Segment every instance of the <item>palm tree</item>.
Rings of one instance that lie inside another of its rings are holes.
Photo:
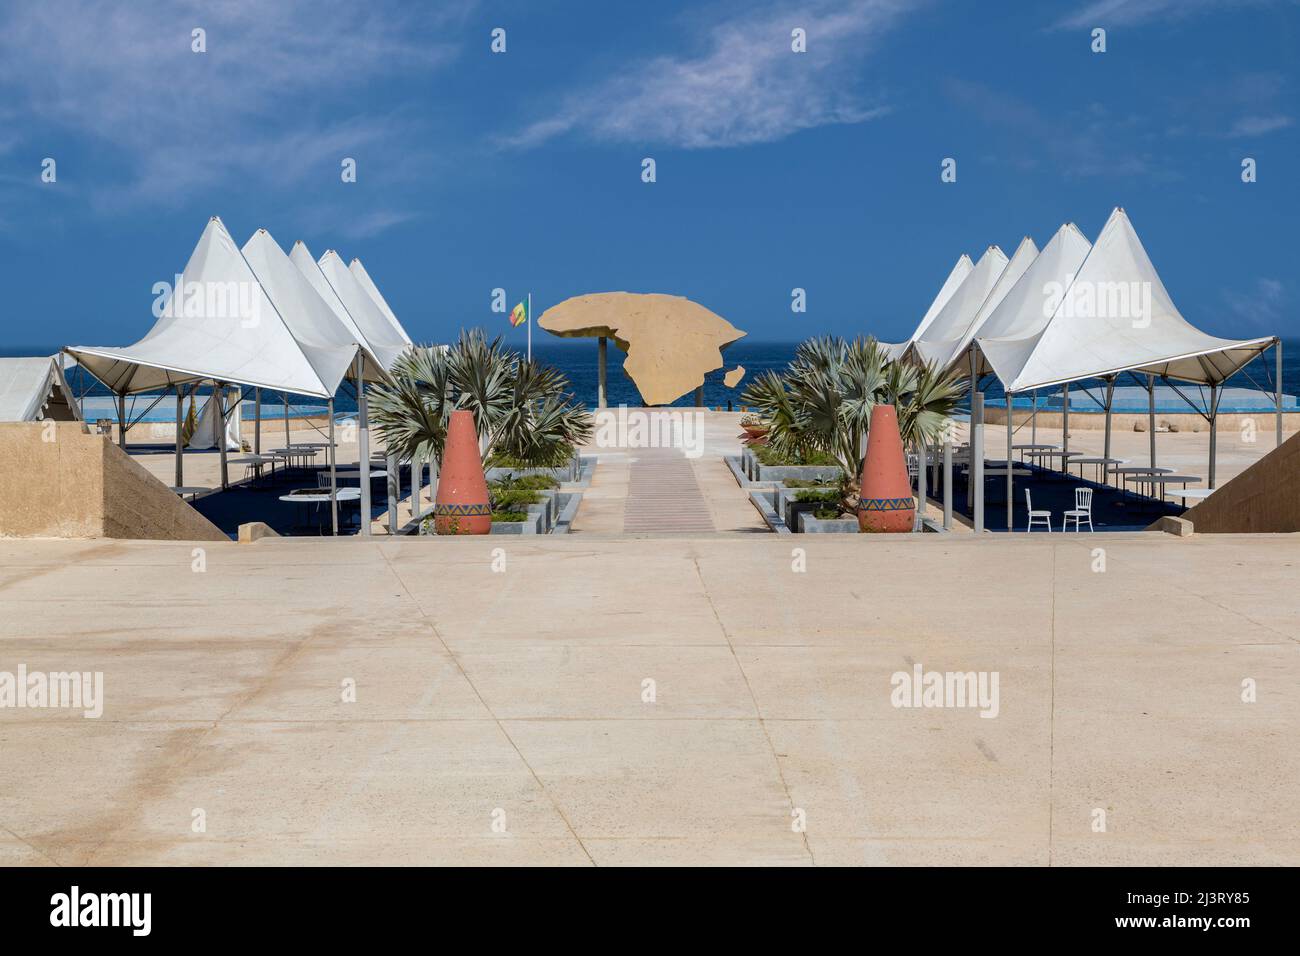
[[[386,447],[405,458],[414,456],[441,461],[447,427],[452,410],[467,409],[473,413],[484,461],[494,457],[511,459],[525,466],[557,467],[569,460],[575,445],[591,438],[592,420],[582,404],[570,402],[568,380],[558,371],[503,348],[499,337],[489,342],[481,330],[462,331],[456,344],[450,348],[412,347],[393,364],[393,385],[376,384],[371,391],[372,418]]]
[[[756,407],[769,421],[768,444],[777,452],[797,460],[817,451],[833,456],[842,470],[841,509],[852,510],[856,502],[861,461],[865,449],[872,408],[880,402],[896,406],[903,445],[937,442],[943,435],[950,415],[965,385],[958,376],[930,364],[918,366],[890,360],[874,338],[856,338],[850,342],[838,337],[821,337],[801,343],[785,373],[767,372],[751,383],[741,400]]]

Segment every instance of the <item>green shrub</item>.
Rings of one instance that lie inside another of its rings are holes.
[[[821,466],[838,464],[837,460],[831,455],[824,452],[816,451],[801,455],[782,455],[769,446],[750,446],[760,463],[767,466]]]
[[[817,502],[838,503],[840,496],[839,491],[835,489],[817,490],[810,489],[798,491],[794,498],[796,502],[804,503],[809,502]]]
[[[840,518],[842,513],[838,507],[832,507],[828,508],[818,508],[813,513],[818,520],[832,520]]]
[[[525,489],[511,489],[509,490],[491,490],[491,497],[494,510],[518,510],[522,506],[537,504],[543,500],[543,496],[536,491]]]
[[[529,520],[529,516],[526,512],[518,511],[494,511],[491,516],[492,522],[521,522]]]

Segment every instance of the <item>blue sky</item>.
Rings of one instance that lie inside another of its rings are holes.
[[[414,339],[443,342],[471,324],[509,333],[505,319],[490,312],[492,289],[505,287],[511,303],[531,289],[537,311],[577,293],[620,290],[682,294],[707,305],[759,340],[791,340],[826,331],[898,339],[911,331],[958,255],[998,243],[1009,256],[1025,233],[1041,245],[1068,219],[1093,238],[1114,205],[1124,205],[1180,310],[1193,322],[1221,335],[1300,334],[1296,237],[1300,167],[1300,5],[1294,0],[1078,0],[982,3],[951,0],[811,0],[805,3],[460,2],[408,4],[338,2],[52,3],[0,2],[0,261],[5,287],[0,346],[130,343],[151,327],[152,286],[182,268],[209,215],[219,214],[240,242],[262,226],[282,241],[361,257]],[[1092,28],[1107,29],[1107,53],[1090,52]],[[806,29],[808,53],[790,52],[792,28]],[[1257,160],[1258,183],[1241,183],[1242,158]],[[957,183],[939,181],[943,158],[957,159]],[[790,311],[792,288],[807,289],[807,313]],[[57,159],[57,183],[40,182],[43,158]],[[342,158],[357,160],[357,182],[340,181]],[[655,158],[658,182],[641,182],[642,158]],[[207,30],[207,53],[191,52],[193,28]],[[491,30],[506,29],[506,53],[491,53]]]

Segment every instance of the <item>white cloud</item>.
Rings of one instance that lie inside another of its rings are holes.
[[[1283,316],[1283,307],[1287,300],[1287,296],[1284,284],[1280,280],[1264,277],[1255,280],[1253,287],[1246,291],[1224,289],[1221,294],[1224,303],[1231,312],[1240,319],[1250,324],[1263,327],[1276,328]]]
[[[1292,126],[1294,121],[1291,117],[1283,115],[1267,115],[1265,116],[1247,116],[1237,120],[1226,135],[1230,137],[1252,137],[1262,135]]]
[[[1126,26],[1157,20],[1183,19],[1198,14],[1222,10],[1231,11],[1267,5],[1278,2],[1293,4],[1296,0],[1094,0],[1055,24],[1057,29]]]
[[[815,0],[802,6],[769,6],[727,19],[707,28],[697,51],[686,55],[663,55],[623,65],[615,76],[566,96],[556,109],[503,140],[508,145],[528,148],[567,134],[579,134],[598,141],[662,144],[687,148],[730,147],[778,140],[801,130],[831,124],[858,123],[884,114],[889,107],[877,99],[863,97],[853,83],[875,40],[918,4],[899,0]],[[791,31],[798,26],[807,32],[807,53],[791,52]]]
[[[140,204],[172,204],[195,188],[247,184],[286,186],[316,173],[328,162],[336,176],[339,158],[382,143],[397,149],[419,120],[399,111],[375,116],[349,97],[388,76],[427,73],[449,62],[455,51],[435,38],[437,28],[465,15],[470,0],[446,5],[435,14],[413,7],[342,0],[228,0],[218,3],[135,0],[129,4],[106,5],[88,0],[14,5],[0,34],[0,101],[7,103],[17,135],[39,151],[42,138],[67,138],[112,160],[102,166],[120,171],[114,180],[87,184],[88,199],[102,210]],[[198,26],[206,31],[207,53],[191,51],[191,31]]]

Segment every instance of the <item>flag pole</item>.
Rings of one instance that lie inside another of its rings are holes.
[[[529,361],[531,361],[531,333],[532,317],[531,292],[527,293],[527,323],[528,327],[527,336],[527,356]]]

